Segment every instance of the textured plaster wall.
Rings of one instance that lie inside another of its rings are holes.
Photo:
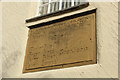
[[[118,68],[118,3],[116,2],[117,3],[112,2],[106,3],[102,2],[100,3],[92,3],[94,6],[98,8],[97,15],[97,30],[98,46],[98,62],[100,65],[108,75],[113,76],[117,75],[116,72],[117,74],[117,70],[114,70]]]
[[[119,45],[118,50],[119,53],[120,51],[120,1],[118,4],[118,24],[119,22],[118,27],[118,39],[119,41],[118,42],[118,47]],[[118,69],[119,74],[118,72],[119,79],[120,77],[120,69]],[[120,59],[118,59],[118,63],[120,63]],[[118,54],[119,57],[117,58],[120,58],[120,54]],[[120,66],[120,64],[117,65]]]
[[[28,28],[26,28],[25,23],[26,17],[27,19],[30,15],[32,17],[35,11],[34,7],[33,6],[33,11],[30,12],[31,5],[35,3],[23,2],[5,2],[3,3],[2,4],[2,17],[3,15],[2,19],[3,23],[2,21],[3,26],[2,33],[3,37],[2,38],[2,62],[3,60],[2,69],[3,70],[2,75],[4,77],[15,77],[21,74],[22,72],[23,61],[24,57],[23,57],[25,53],[26,44],[28,32]]]
[[[3,66],[2,64],[3,69],[2,76],[5,77],[21,77],[25,78],[26,77],[36,78],[57,77],[55,78],[62,77],[67,77],[88,78],[106,78],[110,77],[114,78],[118,77],[118,53],[118,3],[108,2],[89,3],[93,6],[97,8],[97,39],[98,39],[97,43],[98,53],[97,51],[98,57],[98,64],[82,66],[69,68],[62,69],[50,70],[46,71],[23,74],[22,75],[22,70],[25,52],[26,44],[28,36],[28,30],[25,26],[25,19],[33,16],[37,14],[35,13],[36,9],[36,4],[38,3],[25,3],[21,2],[15,3],[16,2],[12,2],[10,3],[3,3],[2,7],[3,7],[2,13],[3,13],[2,18],[3,22],[2,36],[3,34],[2,41],[3,45],[2,46],[2,60]]]

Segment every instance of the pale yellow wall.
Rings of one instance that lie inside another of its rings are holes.
[[[3,54],[2,59],[3,57],[3,77],[32,77],[37,78],[56,77],[67,77],[88,78],[104,78],[111,77],[113,78],[119,76],[117,75],[118,67],[118,40],[117,42],[118,38],[118,13],[117,15],[118,10],[117,3],[111,3],[113,2],[105,3],[91,3],[91,5],[97,8],[97,29],[98,49],[98,64],[82,66],[69,68],[53,70],[45,71],[33,72],[35,73],[22,74],[22,68],[24,59],[26,44],[28,36],[28,28],[26,28],[25,23],[25,19],[28,18],[32,17],[37,14],[35,13],[36,9],[36,4],[38,3],[26,3],[20,2],[16,3],[14,2],[12,3],[3,3],[3,11],[2,9],[3,16],[2,21],[3,19],[3,29],[2,31],[3,35],[2,39],[3,47],[2,45]]]
[[[98,8],[97,13],[97,31],[98,47],[98,62],[104,70],[107,74],[108,72],[108,75],[112,76],[116,76],[118,73],[117,74],[118,69],[117,71],[118,67],[118,3],[116,2],[111,2],[107,3],[103,2],[100,3],[100,2],[96,3],[91,3],[91,5],[93,5]]]
[[[0,1],[0,48],[1,48],[2,44],[2,5]],[[0,65],[0,78],[1,80],[2,72],[2,65]],[[2,58],[1,60],[2,56],[1,58],[2,54],[2,53],[1,49],[0,50],[0,64],[2,64],[2,60],[1,62]]]
[[[26,18],[32,18],[36,16],[38,16],[39,11],[38,13],[39,8],[38,8],[40,3],[36,2],[32,2],[28,5],[31,7],[28,7],[29,12],[28,13],[28,17]]]
[[[29,11],[31,7],[31,3],[27,2],[26,3],[24,2],[4,2],[6,3],[2,3],[2,22],[3,20],[2,25],[3,23],[2,28],[3,28],[2,31],[2,36],[3,34],[2,41],[3,39],[2,44],[2,56],[3,54],[2,58],[3,62],[2,67],[3,67],[2,71],[3,69],[2,76],[5,77],[14,77],[20,75],[22,73],[23,59],[23,55],[25,54],[25,50],[27,38],[28,32],[28,28],[26,28],[25,23],[26,18],[30,17],[29,16],[30,11],[29,13]],[[34,13],[32,12],[31,12],[32,14]]]
[[[120,1],[118,4],[118,24],[119,22],[118,27],[118,34],[120,30]],[[118,44],[119,48],[118,46],[118,52],[120,52],[120,37],[118,37]],[[118,69],[119,72],[118,75],[120,79],[120,69]],[[120,63],[120,59],[119,60],[118,58],[118,63]],[[119,59],[120,57],[120,53],[119,55],[118,53]],[[120,36],[120,34],[117,35]],[[117,65],[120,66],[120,64]]]

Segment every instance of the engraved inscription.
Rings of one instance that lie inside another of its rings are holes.
[[[29,32],[29,36],[27,48],[26,53],[27,51],[26,56],[25,69],[28,69],[51,66],[58,65],[66,64],[71,63],[83,61],[86,61],[93,60],[93,59],[95,55],[94,55],[96,51],[95,45],[96,47],[95,38],[95,13],[80,17],[79,17],[64,21],[48,25],[44,26],[45,27],[40,27],[32,29]]]

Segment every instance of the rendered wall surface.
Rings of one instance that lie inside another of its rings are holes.
[[[3,27],[2,31],[2,35],[5,35],[2,38],[2,62],[3,60],[2,69],[3,70],[2,75],[4,77],[14,77],[20,75],[22,73],[23,61],[24,57],[23,57],[25,52],[26,44],[28,29],[27,27],[26,29],[25,23],[25,19],[32,15],[29,15],[29,13],[33,14],[32,13],[31,11],[30,13],[31,3],[27,2],[26,3],[24,2],[5,2],[3,3],[2,4],[2,29]]]
[[[0,36],[0,49],[2,46],[2,18],[0,18],[0,33],[1,31]],[[2,17],[2,5],[0,1],[0,17]],[[1,62],[2,58],[2,50],[0,50],[0,64],[2,64],[2,60]],[[2,65],[0,65],[0,80],[2,76]]]
[[[9,3],[3,3],[2,6],[2,21],[5,21],[3,22],[2,23],[2,36],[3,34],[2,41],[2,64],[3,62],[2,68],[3,72],[2,73],[2,77],[6,78],[7,77],[20,77],[24,78],[28,77],[35,78],[42,78],[53,77],[58,78],[62,77],[73,78],[109,78],[114,78],[118,77],[118,53],[118,3],[112,2],[97,2],[91,3],[89,4],[97,8],[97,41],[98,47],[97,45],[98,51],[97,50],[98,58],[98,64],[93,65],[81,66],[69,68],[52,70],[36,72],[27,74],[22,74],[22,71],[25,53],[26,46],[28,35],[28,28],[26,28],[25,23],[25,19],[33,16],[36,15],[35,10],[36,3],[23,3],[17,2],[19,3],[13,2]]]

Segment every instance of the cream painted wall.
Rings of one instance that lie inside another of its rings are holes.
[[[2,54],[1,50],[2,44],[2,5],[0,1],[0,64],[2,64],[2,60],[1,62],[2,58],[1,60],[2,56],[1,58]],[[2,76],[2,65],[0,65],[0,80]]]
[[[24,57],[23,57],[25,53],[26,44],[28,32],[28,28],[26,28],[25,23],[26,17],[27,19],[30,15],[32,17],[35,12],[34,9],[35,11],[34,7],[31,7],[33,3],[34,4],[36,3],[25,2],[27,3],[23,2],[5,2],[3,3],[2,4],[2,9],[3,7],[2,12],[3,15],[2,19],[3,23],[2,21],[3,26],[2,33],[4,36],[2,38],[3,41],[1,42],[3,43],[2,46],[2,61],[3,59],[2,70],[3,70],[2,75],[4,77],[15,77],[21,74],[22,72],[23,61]],[[33,8],[33,11],[30,12],[31,8]]]
[[[69,78],[73,77],[78,78],[116,78],[118,77],[118,35],[118,3],[108,2],[103,2],[101,3],[99,2],[89,3],[93,6],[97,8],[97,35],[98,43],[97,41],[98,47],[98,53],[97,51],[98,57],[98,64],[82,66],[69,68],[52,70],[35,72],[33,73],[22,74],[22,70],[25,52],[26,44],[28,36],[28,30],[25,26],[25,19],[28,18],[32,17],[37,14],[35,13],[37,5],[36,7],[36,4],[38,3],[25,3],[21,2],[15,3],[16,2],[12,2],[10,3],[3,3],[3,11],[2,9],[3,16],[2,21],[3,19],[3,27],[2,34],[3,32],[2,43],[3,43],[2,48],[3,53],[2,51],[3,57],[2,55],[3,63],[3,69],[2,76],[5,77],[20,77],[24,78],[28,77],[35,78],[41,78],[54,77],[58,78],[63,77]]]
[[[113,76],[117,75],[116,72],[117,74],[118,64],[118,4],[117,2],[113,2],[107,3],[102,2],[100,3],[93,3],[91,4],[98,8],[97,13],[97,34],[98,38],[97,36],[98,42],[98,62],[104,70],[107,73],[111,76]]]
[[[118,36],[120,36],[120,31],[119,33],[120,29],[120,1],[118,4],[118,24],[119,22],[118,27]],[[118,37],[118,44],[119,48],[118,46],[118,52],[120,52],[120,37]],[[120,69],[118,69],[118,76],[120,79]],[[118,58],[118,63],[120,63],[120,59],[119,60]],[[118,54],[118,57],[120,58],[120,54]],[[120,66],[120,64],[117,65]]]

